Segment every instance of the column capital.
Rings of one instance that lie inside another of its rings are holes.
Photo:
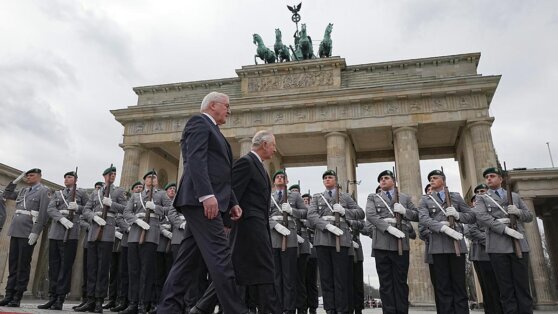
[[[345,132],[337,131],[333,131],[331,132],[327,132],[324,136],[326,139],[331,136],[341,136],[345,138],[349,137],[348,136]]]
[[[404,131],[410,131],[416,134],[418,131],[418,124],[408,124],[410,125],[405,125],[393,126],[392,128],[393,134],[395,134]]]
[[[144,150],[144,148],[139,144],[130,144],[122,143],[118,145],[124,150],[124,151],[132,149],[136,149],[140,151]]]
[[[467,129],[468,128],[480,125],[488,125],[489,127],[492,126],[493,123],[495,119],[494,117],[490,117],[486,118],[478,119],[473,119],[467,120],[466,125]]]

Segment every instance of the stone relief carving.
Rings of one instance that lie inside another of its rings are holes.
[[[163,130],[163,125],[162,121],[156,121],[154,124],[153,130],[156,132],[159,132]]]
[[[297,119],[297,120],[301,121],[299,120],[306,120],[307,116],[306,112],[304,110],[300,109],[298,109],[297,111],[296,109],[295,115]]]
[[[329,86],[333,85],[333,71],[318,71],[314,72],[299,73],[276,76],[271,76],[255,78],[248,78],[248,92],[261,92],[274,90],[293,89],[297,89],[310,87]]]
[[[366,104],[362,104],[360,110],[361,108],[361,115],[364,116],[370,116],[371,114],[371,105]]]
[[[398,112],[399,110],[399,105],[394,101],[387,103],[387,106],[385,108],[387,114],[394,114]]]
[[[281,122],[284,120],[284,114],[280,112],[278,112],[276,113],[275,114],[274,122],[276,122],[274,123]]]
[[[446,109],[447,107],[447,105],[445,99],[441,98],[433,98],[432,101],[433,102],[432,106],[432,110],[435,111],[441,111]]]
[[[459,99],[458,106],[461,108],[469,107],[471,104],[471,97],[469,96],[461,96]]]
[[[409,108],[410,108],[410,112],[414,113],[420,111],[422,111],[422,107],[420,103],[417,101],[413,101],[412,103],[411,101]]]
[[[135,134],[144,133],[145,125],[145,123],[143,122],[140,122],[136,123],[134,131]]]

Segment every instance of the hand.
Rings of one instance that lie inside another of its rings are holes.
[[[446,217],[450,217],[451,216],[455,217],[456,220],[459,220],[459,212],[453,207],[450,207],[446,208],[446,214],[445,212]]]
[[[76,210],[78,209],[78,205],[77,202],[69,202],[67,208],[70,210]]]
[[[519,216],[521,212],[519,208],[517,206],[513,205],[508,205],[507,210],[509,215],[514,215]]]
[[[104,197],[102,200],[103,205],[110,207],[112,206],[112,199],[108,198],[109,197]]]
[[[399,203],[395,203],[394,206],[394,212],[403,215],[407,214],[406,213],[406,209],[403,205]]]
[[[337,236],[339,236],[343,235],[343,230],[331,224],[327,224],[326,227],[326,229],[332,233]]]
[[[389,226],[386,231],[392,235],[397,238],[405,238],[405,234],[403,232],[396,228],[392,226]]]
[[[346,215],[345,214],[345,208],[343,207],[339,204],[334,204],[333,207],[333,211],[334,213],[338,213],[342,216]]]
[[[287,212],[288,214],[292,214],[292,210],[293,212],[291,205],[288,203],[283,203],[281,206],[281,211],[283,212]]]
[[[145,230],[149,230],[150,229],[150,225],[148,223],[141,219],[136,219],[135,222],[139,227]]]
[[[28,238],[28,244],[32,246],[33,245],[37,242],[38,238],[38,234],[34,233],[30,233],[30,234]]]
[[[106,221],[100,217],[98,216],[94,216],[92,220],[100,226],[102,226],[106,225]]]
[[[153,210],[154,211],[156,207],[154,202],[152,201],[147,201],[145,205],[146,208],[150,210]]]
[[[204,213],[207,218],[207,219],[211,220],[217,217],[219,211],[217,199],[213,196],[203,201]]]
[[[305,239],[302,237],[298,235],[297,236],[297,241],[300,245],[301,244],[305,242]]]
[[[186,222],[182,222],[180,226],[179,225],[179,229],[185,229],[186,226]]]
[[[443,232],[447,235],[455,239],[456,240],[462,240],[463,238],[463,234],[460,234],[462,233],[456,231],[449,227],[444,225],[441,229],[441,232]]]
[[[230,211],[230,217],[232,221],[236,221],[240,219],[242,216],[242,210],[240,206],[236,205],[232,207]]]
[[[505,227],[504,232],[506,234],[509,236],[519,240],[524,239],[524,235],[519,232],[511,228],[507,227]]]
[[[121,232],[117,231],[115,231],[115,237],[119,239],[120,240],[122,240],[123,234]]]
[[[62,218],[61,217],[59,221],[66,229],[70,229],[72,228],[74,224],[71,221],[64,217],[63,217]]]
[[[357,242],[353,241],[352,242],[353,248],[358,249],[360,246]]]
[[[172,239],[172,232],[171,232],[167,230],[163,229],[162,232],[163,235],[169,239]]]
[[[166,230],[170,230],[171,228],[171,226],[170,225],[165,223],[166,224],[162,224],[161,223],[160,228]]]
[[[275,225],[274,229],[279,233],[284,236],[287,236],[291,234],[290,230],[281,224],[280,225],[279,223]]]

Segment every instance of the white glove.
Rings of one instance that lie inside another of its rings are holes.
[[[510,222],[510,219],[508,218],[501,218],[499,219],[495,219],[498,221],[503,224],[508,224],[509,226]]]
[[[38,236],[38,234],[34,233],[30,233],[29,237],[27,238],[29,239],[28,243],[29,245],[33,245],[37,242]]]
[[[122,240],[123,234],[121,232],[117,231],[115,231],[115,237],[119,239],[120,240]]]
[[[94,216],[92,220],[100,226],[102,226],[106,225],[106,221],[102,218],[98,216]]]
[[[311,242],[309,244],[311,250],[313,247],[314,247],[312,243]]]
[[[439,223],[445,226],[449,226],[449,221],[440,221]]]
[[[182,222],[180,226],[179,225],[179,229],[185,229],[186,223],[187,222]]]
[[[32,221],[34,225],[36,223],[38,218],[39,212],[37,211],[31,210]]]
[[[395,203],[394,205],[394,209],[392,210],[396,213],[400,213],[398,214],[405,215],[406,213],[406,209],[403,205],[399,203]]]
[[[136,219],[135,222],[139,227],[145,230],[149,230],[150,229],[150,225],[148,223],[141,219]]]
[[[67,208],[70,210],[76,210],[78,209],[78,205],[77,202],[69,202]]]
[[[155,210],[156,207],[154,202],[152,201],[147,201],[145,205],[146,208],[151,210]]]
[[[391,224],[395,224],[396,223],[396,219],[394,218],[384,218],[383,220],[386,222]]]
[[[360,247],[358,243],[354,241],[352,241],[352,244],[355,249],[358,249]]]
[[[305,242],[305,239],[302,237],[298,235],[297,236],[297,240],[299,244],[301,244]]]
[[[62,218],[61,217],[59,221],[66,229],[70,229],[72,228],[74,224],[71,221],[64,217],[63,217]]]
[[[290,235],[290,230],[281,224],[280,225],[279,223],[275,225],[274,229],[281,234],[281,235],[286,236]]]
[[[337,236],[339,236],[343,235],[343,230],[331,224],[327,224],[326,227],[326,229],[332,233]]]
[[[172,227],[168,224],[162,224],[160,225],[161,229],[168,230],[172,229],[170,228]]]
[[[523,234],[511,228],[507,227],[505,227],[504,232],[506,234],[509,236],[514,238],[520,240],[524,238]]]
[[[283,203],[281,206],[281,212],[287,212],[288,214],[292,214],[292,208],[289,203]]]
[[[446,214],[445,212],[446,217],[454,216],[456,220],[459,220],[459,212],[453,207],[450,207],[446,208]]]
[[[508,205],[507,210],[509,215],[514,215],[519,216],[521,211],[516,207],[518,206],[512,205]]]
[[[334,204],[333,207],[333,211],[334,213],[338,213],[342,216],[346,215],[345,214],[345,208],[343,207],[339,204]]]
[[[59,213],[63,215],[69,215],[69,210],[59,210]]]
[[[443,227],[442,225],[441,231],[445,233],[447,235],[455,239],[456,240],[462,240],[463,238],[463,234],[460,234],[462,233],[456,231],[449,227],[444,225]]]
[[[163,229],[162,232],[163,235],[169,239],[172,239],[172,232],[171,232],[167,230]]]
[[[112,199],[108,198],[109,197],[104,197],[102,201],[103,205],[110,207],[112,206]]]
[[[389,226],[386,231],[392,235],[397,238],[405,238],[405,234],[403,232],[396,228],[392,226]]]

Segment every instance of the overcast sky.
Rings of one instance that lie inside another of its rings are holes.
[[[0,162],[22,170],[40,166],[46,179],[62,184],[62,174],[79,166],[81,183],[89,186],[101,178],[100,174],[112,162],[121,170],[123,152],[118,145],[122,140],[123,128],[108,111],[134,105],[138,99],[131,89],[138,86],[231,77],[236,77],[235,69],[252,64],[255,47],[252,42],[252,33],[259,33],[268,47],[274,45],[274,28],[281,28],[288,44],[295,27],[285,6],[299,2],[274,1],[113,1],[38,1],[15,0],[0,2],[0,114],[2,125],[0,136]],[[495,148],[501,160],[507,161],[508,167],[551,167],[546,141],[550,143],[554,156],[558,156],[558,135],[555,121],[558,111],[552,91],[558,86],[558,1],[449,1],[445,0],[397,1],[304,1],[301,14],[311,36],[321,38],[326,25],[333,22],[333,54],[345,58],[348,65],[475,52],[482,52],[478,72],[487,75],[503,75],[489,111],[496,119],[492,128]],[[391,163],[358,166],[359,204],[364,207],[367,194],[376,187],[376,176],[380,170],[393,167]],[[308,169],[288,169],[292,183],[301,180],[303,190],[319,191],[322,187],[320,178],[325,166]],[[457,166],[453,160],[420,162],[423,175],[442,164],[449,173],[449,184],[460,190]],[[372,261],[368,258],[365,272],[374,284],[377,280]]]

